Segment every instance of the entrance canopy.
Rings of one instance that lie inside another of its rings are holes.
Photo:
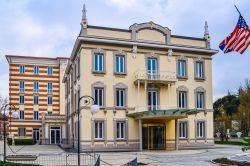
[[[176,119],[187,118],[187,115],[194,114],[198,113],[199,111],[196,109],[167,109],[165,110],[154,110],[138,112],[128,114],[127,116],[138,119]]]

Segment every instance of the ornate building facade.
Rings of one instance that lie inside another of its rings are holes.
[[[199,38],[184,36],[172,35],[169,28],[150,22],[132,25],[127,29],[121,29],[88,25],[85,7],[84,7],[80,34],[77,38],[63,79],[66,91],[65,95],[67,123],[67,137],[75,147],[77,143],[77,120],[76,118],[77,102],[80,97],[84,95],[91,95],[95,100],[95,104],[100,105],[100,111],[95,114],[91,114],[90,107],[81,103],[80,107],[81,113],[80,125],[81,129],[80,141],[82,150],[112,151],[133,151],[157,149],[180,149],[212,146],[214,144],[213,133],[212,76],[212,56],[218,52],[210,48],[210,38],[206,22],[204,36]]]
[[[122,29],[89,25],[86,14],[86,10],[84,6],[80,33],[75,42],[70,58],[44,58],[6,56],[10,66],[10,102],[18,106],[21,120],[16,120],[12,130],[15,135],[23,136],[23,135],[36,137],[35,131],[39,129],[42,140],[41,142],[45,144],[53,143],[64,144],[77,147],[78,136],[77,127],[78,120],[76,114],[80,108],[80,136],[81,150],[112,151],[131,151],[200,148],[214,145],[213,132],[212,75],[212,57],[218,51],[210,48],[210,38],[206,22],[204,36],[199,38],[193,37],[173,35],[169,28],[150,22],[132,25],[127,29]],[[93,96],[94,104],[99,105],[100,109],[98,113],[92,114],[89,106],[82,101],[78,109],[78,101],[80,97],[85,95]],[[49,67],[53,67],[53,74],[49,75]],[[50,87],[49,82],[53,82],[53,91]],[[42,71],[36,75],[37,70]]]

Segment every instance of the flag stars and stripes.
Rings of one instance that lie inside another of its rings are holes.
[[[224,53],[228,53],[232,51],[235,51],[241,53],[239,54],[243,54],[245,50],[246,50],[249,45],[250,37],[250,31],[249,27],[243,17],[240,14],[238,22],[235,27],[234,31],[220,43],[219,47]]]

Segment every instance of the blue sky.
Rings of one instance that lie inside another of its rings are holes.
[[[0,94],[8,96],[8,65],[4,55],[8,54],[21,55],[44,56],[69,56],[72,50],[74,42],[80,30],[81,10],[84,2],[87,6],[87,15],[89,24],[92,25],[122,28],[128,29],[128,27],[134,23],[138,23],[151,21],[170,28],[173,35],[180,35],[198,37],[203,37],[204,29],[204,22],[208,20],[209,29],[211,40],[212,48],[218,49],[218,44],[232,31],[236,24],[239,16],[233,5],[236,4],[240,10],[248,25],[250,24],[250,17],[249,12],[250,0],[218,0],[146,0],[52,0],[0,0],[0,7]],[[229,91],[236,92],[240,84],[244,83],[244,78],[250,78],[250,46],[247,51],[242,55],[238,53],[231,53],[224,55],[221,51],[213,57],[213,88],[214,100],[224,95]]]

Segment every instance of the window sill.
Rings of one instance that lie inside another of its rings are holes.
[[[182,80],[187,80],[189,78],[186,76],[177,76],[177,79]]]
[[[102,138],[94,138],[94,142],[104,142],[104,139]]]
[[[124,73],[114,72],[114,75],[118,77],[124,77],[128,74],[126,73]]]
[[[102,71],[92,71],[92,73],[98,75],[103,75],[107,73],[103,71]]]
[[[124,138],[116,138],[116,140],[114,141],[121,142],[128,141]]]
[[[127,109],[126,105],[125,107],[119,107],[115,106],[115,110],[127,110]]]
[[[205,78],[203,77],[195,77],[194,79],[197,81],[205,81]]]

